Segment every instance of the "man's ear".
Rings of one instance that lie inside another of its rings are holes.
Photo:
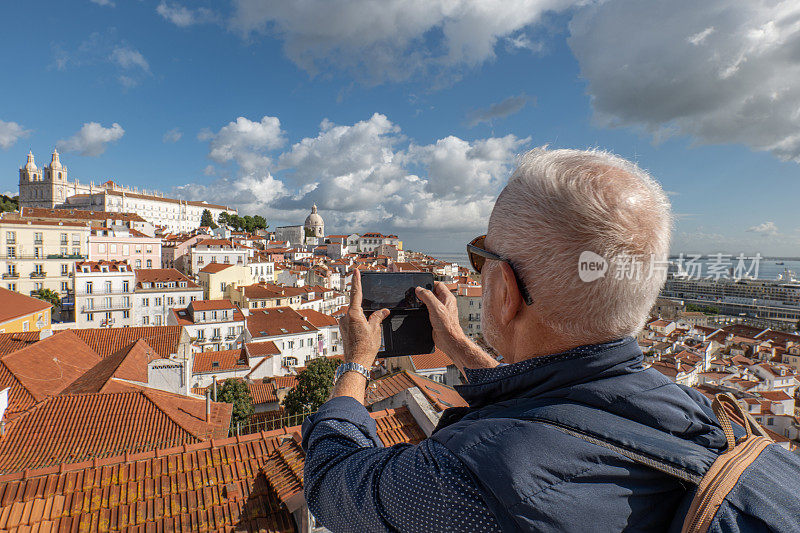
[[[501,323],[506,325],[515,319],[522,309],[524,302],[514,273],[510,265],[505,262],[498,262],[502,276],[502,292],[503,298],[501,304],[500,315]]]

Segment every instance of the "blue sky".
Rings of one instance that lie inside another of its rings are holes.
[[[274,225],[301,222],[312,202],[318,203],[329,232],[376,230],[401,234],[409,247],[431,251],[461,251],[464,241],[484,230],[491,204],[512,169],[515,155],[535,146],[604,148],[633,159],[652,173],[669,193],[677,216],[673,250],[799,256],[798,165],[800,158],[800,9],[795,2],[743,2],[710,0],[699,9],[694,2],[515,0],[474,2],[333,0],[282,3],[247,0],[228,2],[97,1],[53,2],[30,1],[0,3],[0,181],[1,192],[17,192],[18,168],[31,148],[41,166],[57,144],[73,179],[100,182],[107,179],[195,199],[238,205],[242,213],[262,214]]]

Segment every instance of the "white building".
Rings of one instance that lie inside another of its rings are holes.
[[[358,243],[358,251],[365,253],[372,252],[381,245],[390,245],[395,246],[397,250],[402,250],[402,243],[396,235],[384,235],[380,233],[373,232],[371,233],[365,233],[359,236]]]
[[[271,283],[275,281],[275,276],[274,269],[275,263],[262,253],[256,252],[249,261],[250,275],[253,283],[258,283],[262,282]]]
[[[251,249],[243,247],[225,239],[207,239],[199,242],[191,248],[190,255],[190,275],[195,275],[206,265],[213,263],[240,265],[247,265]]]
[[[482,294],[482,286],[459,284],[454,293],[456,297],[459,321],[463,331],[470,337],[474,337],[481,334]]]
[[[236,209],[200,202],[165,198],[162,194],[123,187],[110,180],[96,186],[93,181],[88,185],[68,181],[68,169],[61,163],[58,152],[54,150],[49,165],[40,169],[36,166],[33,154],[29,152],[25,166],[19,169],[19,207],[68,208],[112,212],[135,213],[154,225],[164,227],[176,232],[193,230],[199,227],[202,212],[208,208],[215,221],[221,212],[236,213]]]
[[[186,307],[189,303],[203,298],[203,288],[175,269],[149,269],[135,270],[136,281],[135,288],[134,326],[165,325],[170,309]]]
[[[135,281],[134,272],[125,261],[76,261],[74,276],[75,296],[75,328],[120,327],[133,325],[132,311]]]
[[[210,351],[233,350],[241,347],[244,339],[245,318],[237,306],[227,300],[194,300],[187,307],[172,309],[168,316],[167,325],[178,325],[183,326],[192,339],[192,343],[203,351]]]
[[[308,360],[318,354],[317,336],[321,332],[308,319],[290,307],[279,307],[266,309],[252,310],[247,318],[248,342],[257,343],[272,341],[282,353],[283,359],[281,363],[286,372],[297,366],[305,366]]]
[[[343,349],[338,323],[336,319],[331,316],[315,310],[307,309],[302,309],[297,312],[316,328],[318,332],[312,352],[314,357],[336,355],[342,353]]]

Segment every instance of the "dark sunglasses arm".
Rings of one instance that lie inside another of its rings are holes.
[[[481,248],[468,244],[467,249],[468,251],[487,258],[490,259],[509,263],[505,258]],[[517,273],[513,266],[509,264],[512,269],[525,304],[529,306],[533,304],[533,300],[528,292],[526,287]]]

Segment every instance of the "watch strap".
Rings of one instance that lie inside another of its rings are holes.
[[[352,362],[347,362],[342,364],[336,369],[334,377],[334,384],[339,380],[341,376],[348,372],[352,371],[357,372],[363,376],[369,381],[371,376],[369,369],[358,363]]]

